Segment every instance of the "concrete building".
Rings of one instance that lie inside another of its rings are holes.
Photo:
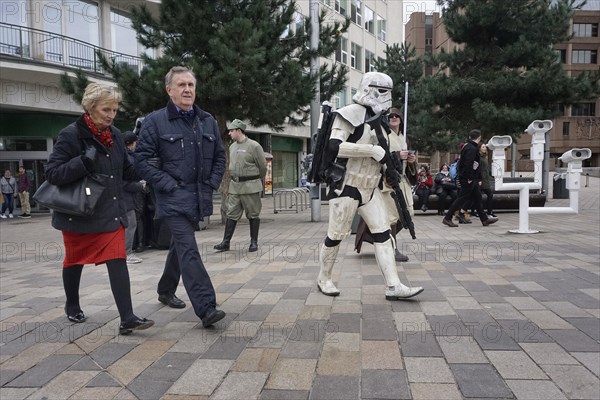
[[[564,114],[553,121],[554,127],[549,133],[551,168],[561,166],[557,158],[564,152],[572,148],[589,147],[593,153],[593,157],[585,162],[586,167],[600,167],[600,97],[586,102],[569,106],[560,106]],[[597,70],[599,65],[600,40],[598,29],[600,22],[600,2],[591,1],[584,9],[576,11],[570,23],[574,36],[570,41],[555,45],[557,53],[560,58],[568,75],[575,75],[583,71]],[[407,42],[416,48],[418,56],[425,53],[438,54],[443,48],[447,53],[452,51],[458,46],[448,38],[442,18],[439,13],[429,14],[418,12],[412,14],[405,28]],[[517,152],[516,165],[517,170],[527,170],[531,168],[529,160],[530,136],[522,135],[516,147]],[[432,168],[438,168],[441,163],[454,160],[455,152],[439,153],[431,155]],[[434,71],[428,69],[425,73],[431,75]],[[507,159],[511,162],[511,155],[507,153]]]
[[[43,182],[45,164],[60,129],[72,122],[83,109],[61,89],[60,78],[64,72],[71,74],[78,69],[83,69],[91,80],[112,84],[111,77],[103,71],[96,58],[96,51],[100,49],[110,57],[139,69],[143,67],[140,55],[144,52],[152,56],[157,56],[151,50],[145,49],[138,43],[129,18],[129,11],[132,6],[144,4],[154,13],[158,13],[160,0],[52,0],[0,0],[0,84],[1,88],[0,111],[0,170],[9,169],[16,172],[19,164],[23,164],[32,176],[35,188]],[[348,32],[343,35],[340,47],[330,59],[322,59],[321,63],[343,63],[349,66],[349,79],[345,88],[334,96],[333,102],[337,108],[350,102],[364,72],[372,71],[374,59],[385,57],[386,43],[402,42],[402,17],[403,1],[367,0],[321,0],[318,8],[327,10],[329,19],[336,20],[348,18],[352,21]],[[266,127],[249,127],[248,134],[260,142],[265,150],[273,155],[272,174],[274,188],[301,186],[303,176],[302,161],[310,147],[310,126],[288,127],[282,132],[275,132]],[[299,0],[296,21],[289,29],[293,31],[304,25],[309,14],[309,0]],[[134,121],[117,120],[116,126],[130,130]]]

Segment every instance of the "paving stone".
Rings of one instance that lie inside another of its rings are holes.
[[[284,390],[273,390],[267,389],[262,391],[260,398],[260,400],[307,400],[309,396],[309,391]]]
[[[230,372],[222,383],[211,397],[211,399],[218,400],[245,400],[258,399],[261,391],[265,383],[268,376],[268,372]]]
[[[262,290],[262,292],[286,292],[287,288],[288,290],[289,285],[283,284],[272,284],[265,286]]]
[[[548,399],[556,400],[567,399],[561,392],[559,388],[553,383],[549,381],[516,380],[507,380],[506,383],[512,391],[518,400],[550,400]]]
[[[308,305],[307,303],[301,312],[298,317],[299,320],[327,320],[330,318],[331,310],[331,305]]]
[[[504,297],[504,300],[508,302],[513,305],[516,309],[521,311],[526,310],[545,310],[544,305],[533,299],[529,297],[515,297],[511,296],[509,297]]]
[[[327,332],[324,339],[323,351],[332,350],[356,352],[360,351],[360,333],[333,332]]]
[[[545,330],[545,332],[568,352],[577,352],[575,351],[585,352],[589,351],[594,352],[600,352],[600,344],[589,337],[580,331],[576,330]]]
[[[475,326],[473,330],[473,336],[479,345],[484,350],[520,350],[519,346],[509,335],[506,331],[504,331],[499,323],[495,322],[493,323],[489,323],[479,326]]]
[[[448,297],[447,299],[450,305],[454,310],[465,309],[481,309],[482,307],[474,298],[468,297],[458,297],[454,296],[452,297]]]
[[[529,281],[524,281],[522,282],[515,282],[512,284],[522,291],[526,292],[535,291],[544,291],[549,290],[535,282]]]
[[[392,312],[422,312],[422,310],[419,301],[409,299],[404,301],[395,301],[391,302],[391,306]]]
[[[362,319],[362,325],[361,340],[397,340],[397,334],[394,322],[392,319]]]
[[[175,382],[198,358],[198,354],[192,354],[176,352],[167,352],[141,373],[140,377],[150,379],[155,379],[164,381]]]
[[[522,343],[549,343],[554,341],[551,337],[546,334],[544,330],[543,330],[534,323],[528,320],[497,320],[496,323],[501,326],[503,333],[507,335],[517,342]]]
[[[33,367],[26,371],[21,375],[10,382],[5,386],[9,387],[41,387],[46,384],[72,365],[82,357],[78,355],[51,355],[46,358]]]
[[[422,331],[431,330],[429,323],[424,313],[420,312],[395,312],[392,314],[395,322],[396,328],[399,331],[416,332]]]
[[[231,369],[232,371],[241,372],[269,372],[274,364],[280,352],[278,349],[258,348],[246,348],[240,355]]]
[[[172,382],[158,380],[152,379],[141,378],[137,378],[130,383],[127,387],[138,399],[143,400],[152,400],[161,398],[167,391],[172,386]]]
[[[329,323],[333,328],[335,332],[359,333],[361,324],[361,317],[359,314],[351,313],[332,313],[330,318]]]
[[[423,383],[412,383],[410,386],[414,400],[463,400],[460,392],[455,384],[445,384]]]
[[[442,351],[448,363],[489,363],[476,341],[471,336],[459,336],[455,337],[443,336],[438,336],[437,340]]]
[[[125,385],[129,384],[135,379],[152,364],[152,360],[128,360],[124,358],[121,358],[107,368],[107,371],[116,379],[120,382]]]
[[[432,316],[427,315],[427,319],[432,330],[436,336],[466,336],[472,334],[473,327],[465,325],[456,315]]]
[[[567,322],[574,326],[589,336],[593,339],[600,341],[600,320],[596,318],[591,318],[565,318]]]
[[[0,398],[4,400],[19,400],[28,398],[31,394],[38,390],[37,388],[16,388],[0,387]]]
[[[520,290],[514,285],[490,285],[488,286],[500,296],[505,298],[510,297],[528,297],[528,295]]]
[[[285,292],[282,297],[282,299],[295,299],[306,300],[306,299],[311,291],[311,287],[289,287]]]
[[[411,382],[439,383],[454,383],[454,379],[446,362],[443,358],[423,357],[404,357],[405,366],[408,376],[408,380]]]
[[[574,365],[578,364],[576,360],[555,343],[521,343],[520,345],[535,362],[537,365],[548,364],[559,364],[563,365],[574,364]]]
[[[237,320],[250,321],[263,321],[271,311],[273,307],[272,303],[267,305],[251,305],[247,306],[243,312],[238,316]]]
[[[200,357],[204,359],[224,359],[235,360],[247,346],[249,339],[247,338],[236,336],[222,336],[212,344],[212,346]]]
[[[356,351],[324,350],[321,354],[317,366],[317,375],[342,376],[360,376],[361,364],[360,352]]]
[[[87,383],[86,387],[122,387],[122,385],[118,382],[106,372],[100,372],[92,379]]]
[[[313,342],[321,342],[325,336],[325,333],[328,328],[328,321],[324,320],[298,319],[295,324],[289,327],[288,340],[290,341]]]
[[[589,318],[590,314],[579,307],[578,307],[567,301],[559,302],[554,302],[550,301],[548,302],[543,302],[542,304],[562,318]]]
[[[267,389],[302,390],[310,390],[317,361],[316,359],[287,359],[279,358],[272,370],[265,387]]]
[[[439,347],[434,334],[432,331],[423,331],[421,332],[400,332],[400,336],[399,341],[403,357],[442,357],[443,353]]]
[[[421,303],[421,307],[424,313],[428,316],[436,316],[455,315],[456,313],[447,301],[441,302],[425,301]]]
[[[523,310],[522,313],[530,320],[542,329],[573,329],[574,327],[566,321],[558,316],[552,312],[548,310],[543,311],[531,310]]]
[[[13,380],[17,377],[22,374],[22,371],[16,371],[4,369],[0,369],[0,387],[4,386],[9,382]]]
[[[325,376],[319,375],[315,377],[312,389],[310,393],[309,400],[330,400],[333,395],[336,399],[343,400],[350,399],[354,400],[360,398],[360,385],[358,376]]]
[[[95,362],[103,368],[106,368],[122,357],[136,347],[136,344],[122,343],[114,343],[106,343],[102,345],[92,352],[90,356],[93,360]]]
[[[492,366],[488,364],[449,364],[462,395],[469,398],[512,398],[512,392],[507,386]]]
[[[403,365],[398,342],[394,341],[361,341],[361,363],[363,370],[370,369],[391,369],[396,370],[403,369]]]
[[[408,382],[405,371],[401,370],[376,370],[368,369],[362,371],[361,380],[361,399],[411,399]]]
[[[586,369],[582,366],[566,365],[545,365],[541,367],[549,375],[553,382],[557,384],[567,397],[573,399],[597,399],[600,392],[600,380]]]
[[[318,359],[321,353],[322,344],[319,342],[312,342],[288,341],[281,350],[280,355],[281,358],[287,358],[310,359]]]
[[[495,319],[526,319],[526,317],[514,308],[511,304],[505,303],[487,303],[484,307],[489,314]]]
[[[521,351],[485,351],[486,356],[488,357],[493,365],[504,379],[548,379],[545,373],[529,358],[525,352]]]
[[[167,394],[178,395],[211,395],[221,382],[227,373],[229,369],[233,364],[233,360],[216,360],[198,359],[185,372],[168,390]]]
[[[597,353],[586,353],[574,352],[570,354],[574,357],[586,367],[593,373],[597,376],[600,376],[600,355]]]

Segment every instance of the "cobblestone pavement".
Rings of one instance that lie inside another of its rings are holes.
[[[217,300],[228,317],[211,328],[204,330],[189,305],[184,309],[170,309],[157,301],[156,287],[167,252],[151,250],[139,254],[145,261],[130,268],[135,313],[156,320],[154,328],[128,336],[117,335],[119,321],[104,266],[86,266],[81,283],[81,305],[89,318],[85,324],[72,324],[65,319],[61,267],[64,250],[60,233],[50,227],[50,216],[36,216],[29,220],[3,220],[0,226],[0,399],[316,399],[598,399],[600,391],[600,271],[599,262],[600,234],[599,179],[590,178],[590,187],[581,189],[579,215],[531,215],[529,225],[541,233],[524,235],[507,233],[519,225],[518,213],[501,213],[499,222],[486,228],[477,222],[457,228],[444,227],[435,212],[416,214],[417,241],[401,232],[403,250],[411,260],[398,266],[402,280],[426,289],[412,301],[385,301],[382,275],[376,265],[372,245],[365,245],[361,254],[353,252],[354,235],[343,243],[333,277],[342,293],[338,298],[326,297],[318,292],[315,282],[318,272],[317,249],[326,232],[326,223],[310,223],[310,211],[273,214],[273,199],[265,197],[258,253],[247,253],[249,225],[241,221],[234,235],[235,251],[217,254],[211,248],[222,239],[223,228],[214,217],[207,229],[196,234],[217,293]],[[548,206],[567,206],[569,200],[549,200]],[[182,284],[176,294],[187,302]],[[327,205],[321,209],[326,221]]]

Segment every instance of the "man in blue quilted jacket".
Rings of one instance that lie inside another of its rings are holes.
[[[171,232],[171,242],[163,274],[158,285],[159,301],[173,308],[184,308],[186,304],[174,295],[181,276],[196,315],[201,319],[204,327],[210,326],[225,317],[225,312],[217,309],[215,292],[210,278],[202,262],[195,238],[195,228],[199,220],[212,214],[212,192],[220,186],[225,166],[225,155],[216,121],[212,116],[195,105],[196,77],[187,67],[175,66],[165,75],[166,90],[170,98],[166,107],[150,114],[144,119],[135,153],[136,170],[155,190],[157,206],[156,218],[164,219]]]

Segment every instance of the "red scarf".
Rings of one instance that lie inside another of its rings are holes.
[[[105,129],[100,131],[96,125],[93,122],[89,114],[85,112],[84,116],[84,120],[87,127],[91,130],[94,135],[105,147],[110,149],[113,143],[113,141],[110,127],[105,128]]]

